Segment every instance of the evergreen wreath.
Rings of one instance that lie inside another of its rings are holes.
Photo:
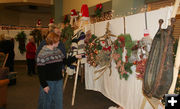
[[[97,4],[95,10],[95,12],[96,16],[101,17],[101,15],[103,7],[101,3],[99,4]]]
[[[25,45],[27,38],[25,33],[24,32],[23,30],[22,32],[20,32],[17,34],[15,39],[17,39],[15,40],[19,42],[19,47],[18,47],[21,54],[25,54],[24,53],[26,50]]]
[[[92,36],[89,40],[89,44],[86,45],[85,49],[87,56],[87,60],[90,65],[94,67],[96,67],[98,64],[101,68],[102,67],[108,64],[110,60],[111,49],[111,45],[108,44],[106,40],[105,41],[103,40],[94,40],[97,39],[97,36],[93,35]]]
[[[42,35],[40,30],[38,29],[33,29],[35,30],[31,31],[30,35],[32,35],[34,37],[35,41],[37,44],[38,47],[39,45],[42,40]]]
[[[120,75],[120,79],[124,78],[126,81],[131,73],[132,74],[131,66],[134,64],[130,62],[129,63],[128,59],[131,55],[132,50],[131,50],[134,44],[133,43],[130,35],[128,34],[121,34],[114,42],[114,49],[113,54],[112,56],[116,64],[116,67]],[[123,55],[124,52],[126,52],[126,54],[125,59],[122,58],[124,58]]]

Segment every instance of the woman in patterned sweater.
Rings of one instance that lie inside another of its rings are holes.
[[[57,48],[57,47],[59,43],[59,36],[56,34],[52,32],[53,33],[49,33],[46,39],[46,45],[42,48],[37,57],[37,63],[39,76],[40,82],[40,91],[39,104],[38,109],[63,109],[63,103],[62,105],[63,99],[63,95],[62,88],[63,84],[62,75],[62,67],[64,64],[69,65],[77,60],[77,58],[81,58],[81,55],[77,55],[73,57],[69,57],[67,60],[66,58],[60,49]]]

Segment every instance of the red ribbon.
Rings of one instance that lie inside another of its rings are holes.
[[[103,47],[103,50],[106,51],[108,50],[111,51],[111,46],[107,47],[109,48]]]
[[[95,10],[95,12],[98,8],[99,9],[101,10],[102,8],[102,4],[100,3],[101,4],[97,4]]]

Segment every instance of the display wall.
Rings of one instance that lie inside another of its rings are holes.
[[[82,10],[81,9],[82,4],[87,4],[89,8],[90,7],[97,5],[95,4],[107,2],[109,1],[113,1],[111,0],[63,0],[63,15],[68,14],[70,14],[71,9],[76,9],[78,11]]]
[[[95,68],[86,63],[85,68],[86,69],[85,73],[85,77],[86,89],[89,90],[99,91],[100,92],[108,98],[125,109],[140,109],[144,97],[142,91],[142,82],[136,78],[136,75],[135,66],[131,67],[132,71],[133,71],[132,75],[129,76],[128,80],[122,79],[120,79],[116,66],[114,61],[112,61],[112,65],[111,67],[112,73],[110,77],[109,74],[110,70],[106,70],[104,74],[97,80],[94,79],[98,77],[99,73],[93,73],[97,70],[101,68],[99,67],[95,67]],[[168,24],[168,19],[169,19],[172,12],[172,7],[166,7],[168,8],[163,8],[158,10],[152,11],[147,13],[147,26],[149,30],[150,36],[153,39],[159,27],[158,23],[159,19],[163,19],[164,21],[162,28],[167,28]],[[130,34],[133,41],[137,40],[141,40],[143,36],[145,27],[145,14],[143,13],[133,15],[125,17],[126,21],[125,22],[126,29],[126,33]],[[86,27],[86,31],[91,30],[91,33],[97,35],[95,36],[100,37],[105,34],[107,22],[111,23],[110,24],[110,30],[113,34],[118,36],[119,35],[123,33],[124,33],[124,22],[122,16],[121,18],[117,18],[107,21],[97,23],[90,25]],[[153,109],[149,102],[146,102],[145,108],[143,109]],[[116,38],[112,37],[112,41]]]

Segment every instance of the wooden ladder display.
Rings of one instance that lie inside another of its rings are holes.
[[[78,75],[80,65],[81,61],[81,59],[78,59],[76,73],[75,74],[74,85],[72,97],[72,101],[71,105],[73,106],[74,104],[76,92],[77,85]],[[65,90],[68,78],[68,74],[66,72],[66,74],[63,86],[63,93]]]
[[[76,70],[75,75],[74,86],[73,90],[72,101],[71,105],[73,106],[74,104],[76,92],[77,82],[78,78],[79,68],[81,64],[81,59],[78,59],[78,61],[76,65]],[[69,75],[66,73],[66,74],[63,86],[63,93],[65,90],[68,79]],[[76,30],[77,34],[80,30],[85,31],[85,27],[83,26],[84,27],[80,27]],[[82,82],[83,82],[83,78],[84,74],[80,75],[82,76],[81,81]],[[72,39],[73,39],[76,37],[74,36]],[[81,72],[82,72],[82,71],[81,70]]]

